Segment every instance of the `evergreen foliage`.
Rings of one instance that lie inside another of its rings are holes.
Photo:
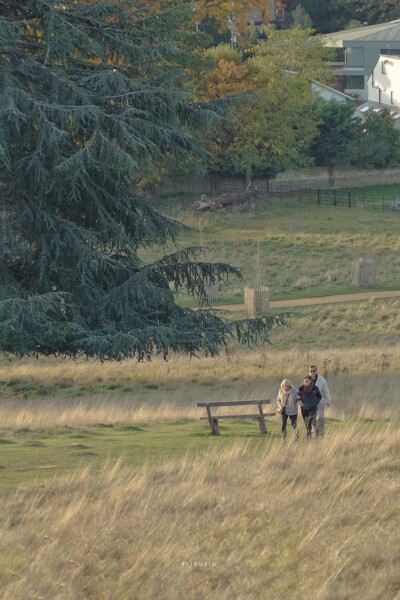
[[[301,4],[298,4],[295,9],[292,10],[289,14],[288,21],[290,21],[290,27],[293,28],[298,26],[302,29],[312,28],[312,21],[309,15],[304,9]]]
[[[318,97],[314,102],[315,119],[319,119],[318,129],[317,134],[311,144],[309,151],[317,166],[325,166],[331,169],[338,166],[349,166],[354,158],[359,155],[357,149],[362,133],[359,120],[354,117],[355,104],[351,103],[346,104],[337,102],[334,98],[328,101]]]
[[[310,17],[314,27],[318,33],[327,33],[344,29],[349,21],[356,16],[349,0],[299,0],[294,2],[294,7],[301,5],[304,10]]]
[[[0,171],[1,213],[0,349],[20,355],[31,353],[76,355],[82,353],[103,358],[148,357],[154,352],[182,351],[194,355],[198,350],[212,355],[235,333],[242,342],[265,341],[274,323],[283,323],[281,316],[231,323],[209,310],[194,311],[177,306],[173,289],[184,285],[192,294],[199,291],[206,276],[219,280],[239,273],[231,266],[196,262],[194,248],[163,256],[151,264],[142,263],[137,252],[156,243],[163,247],[175,236],[180,224],[163,216],[156,206],[134,191],[136,183],[166,155],[177,161],[199,151],[194,132],[210,124],[220,108],[218,103],[198,103],[187,91],[181,68],[189,58],[184,50],[186,37],[182,22],[191,17],[189,6],[149,11],[134,2],[116,2],[88,0],[34,0],[26,2],[7,0],[0,5]]]
[[[358,163],[366,168],[382,168],[400,165],[400,132],[396,127],[396,122],[393,118],[388,109],[384,109],[381,113],[377,113],[372,110],[368,111],[363,122],[363,131],[358,149]]]
[[[400,165],[400,133],[390,112],[386,109],[379,113],[369,110],[362,120],[354,115],[355,103],[342,104],[334,100],[327,101],[319,97],[314,103],[315,118],[319,119],[318,132],[311,144],[309,151],[317,166],[325,166],[332,171],[339,166],[347,167],[352,166],[364,168],[382,168]]]

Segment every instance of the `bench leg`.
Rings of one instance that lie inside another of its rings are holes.
[[[214,418],[212,420],[212,434],[215,435],[219,435],[218,419]]]
[[[214,417],[212,417],[210,408],[208,404],[207,403],[206,408],[209,422],[210,426],[211,432],[214,435],[218,435],[219,433],[218,423],[218,419]]]
[[[259,413],[260,411],[260,416],[258,419],[260,432],[266,434],[267,432],[265,420],[263,412],[262,404],[260,403],[258,403]]]

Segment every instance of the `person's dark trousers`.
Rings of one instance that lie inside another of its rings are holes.
[[[313,422],[315,425],[316,412],[316,408],[310,409],[306,409],[302,408],[301,410],[303,419],[306,426],[307,432],[307,439],[311,441]]]
[[[281,427],[283,439],[286,439],[287,435],[286,427],[288,418],[290,418],[291,423],[292,427],[296,434],[296,439],[298,434],[297,427],[297,414],[293,415],[288,415],[285,413],[281,413],[282,427]]]

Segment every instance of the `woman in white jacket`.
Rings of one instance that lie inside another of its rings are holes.
[[[298,390],[293,387],[289,379],[284,379],[281,384],[277,397],[278,411],[281,415],[282,425],[282,432],[283,440],[286,440],[287,434],[286,427],[288,418],[290,419],[292,427],[295,433],[295,438],[297,441],[299,434],[297,427],[297,419],[298,413],[297,398]]]

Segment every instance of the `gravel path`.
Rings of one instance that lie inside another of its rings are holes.
[[[400,297],[400,290],[396,290],[392,291],[383,291],[361,292],[350,294],[343,294],[327,296],[302,298],[270,301],[270,308],[286,308],[310,305],[322,304],[326,304],[364,300]],[[245,307],[244,303],[242,304],[230,304],[214,306],[214,308],[230,311],[244,311]]]

